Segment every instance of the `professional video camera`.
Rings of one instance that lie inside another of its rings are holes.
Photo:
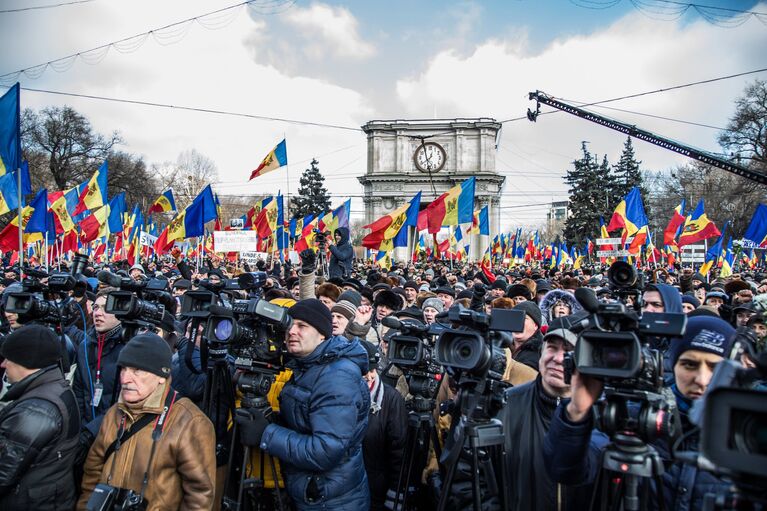
[[[82,296],[87,286],[82,271],[87,264],[87,256],[76,253],[69,273],[63,272],[57,272],[47,273],[42,270],[25,269],[26,276],[22,281],[22,291],[9,294],[6,311],[18,314],[18,323],[30,323],[35,322],[53,325],[68,325],[81,313],[69,296],[70,292],[76,296]]]
[[[165,326],[173,323],[173,315],[166,309],[174,301],[168,290],[168,281],[163,279],[144,279],[138,281],[103,270],[98,272],[97,277],[99,281],[113,287],[117,287],[120,291],[112,291],[107,297],[105,308],[106,313],[115,315],[121,322],[122,331],[121,335],[124,342],[129,341],[140,329],[153,330],[158,327]]]
[[[604,398],[597,403],[597,427],[610,437],[611,441],[603,457],[603,485],[611,473],[621,474],[626,481],[618,493],[612,496],[614,502],[621,500],[627,509],[634,507],[641,478],[653,478],[658,486],[663,472],[663,464],[657,450],[647,443],[659,438],[673,440],[679,427],[675,420],[675,399],[663,386],[663,354],[650,346],[660,338],[681,337],[685,331],[687,319],[685,314],[665,313],[641,313],[643,285],[641,276],[627,262],[615,262],[608,271],[609,286],[620,301],[600,303],[593,291],[587,288],[576,289],[575,297],[585,310],[584,314],[567,322],[567,328],[579,335],[575,350],[564,357],[565,381],[569,383],[575,366],[580,374],[601,379],[604,383]],[[631,299],[630,306],[622,302]],[[602,501],[603,507],[610,504]]]
[[[710,496],[710,509],[757,509],[759,504],[763,510],[767,507],[767,392],[756,390],[754,386],[767,380],[767,351],[757,355],[751,350],[750,343],[741,341],[745,332],[740,332],[728,357],[717,365],[705,395],[694,403],[689,415],[691,421],[701,427],[700,453],[676,452],[675,457],[732,480],[734,484],[733,491],[725,495]],[[740,362],[742,354],[748,355],[749,367],[744,367]]]
[[[480,510],[483,496],[500,499],[501,510],[509,506],[508,492],[509,482],[505,480],[503,453],[505,440],[502,422],[495,417],[502,407],[505,399],[504,392],[509,384],[502,381],[507,362],[505,348],[512,346],[513,338],[510,334],[524,330],[525,312],[517,310],[496,309],[490,315],[465,308],[459,304],[450,308],[446,314],[453,327],[441,332],[436,344],[436,361],[446,367],[458,385],[457,402],[452,409],[452,425],[440,461],[447,469],[438,507],[440,511],[445,510],[449,501],[459,495],[471,495],[474,510]],[[454,482],[458,485],[469,485],[471,489],[452,491]],[[464,507],[468,504],[452,502],[454,506]],[[459,463],[463,468],[458,471]],[[468,475],[468,480],[461,479]]]

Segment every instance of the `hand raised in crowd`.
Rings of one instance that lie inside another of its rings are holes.
[[[316,261],[316,255],[314,251],[308,248],[298,253],[301,260],[301,266],[303,271],[309,272],[314,270]]]
[[[602,393],[603,387],[603,382],[596,378],[580,374],[577,370],[574,370],[572,375],[571,384],[571,399],[566,408],[566,412],[569,419],[573,422],[580,422],[586,418],[589,413],[592,406],[599,398]]]
[[[368,323],[372,315],[373,309],[370,305],[362,305],[357,308],[357,312],[354,321],[361,325]]]

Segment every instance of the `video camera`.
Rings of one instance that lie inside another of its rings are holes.
[[[620,298],[634,297],[632,308],[621,302],[600,303],[593,291],[587,288],[576,289],[575,297],[585,310],[579,318],[569,320],[567,327],[579,336],[575,350],[566,354],[564,362],[565,380],[569,384],[575,366],[580,374],[596,377],[604,381],[606,398],[599,403],[598,425],[608,435],[629,431],[647,442],[659,436],[674,436],[675,428],[669,411],[673,406],[673,400],[663,394],[663,355],[659,350],[651,348],[651,342],[658,338],[680,337],[685,332],[687,317],[680,313],[641,313],[641,279],[629,264],[620,261],[613,264],[608,271],[610,286]],[[638,409],[627,405],[628,400],[640,403]]]
[[[79,310],[74,304],[69,295],[70,291],[76,296],[82,296],[88,286],[82,273],[87,264],[88,257],[79,253],[74,256],[72,265],[69,273],[63,272],[47,273],[43,271],[30,269],[24,270],[27,276],[22,282],[22,291],[9,294],[5,311],[18,314],[19,323],[29,323],[36,322],[54,325],[65,325],[71,323],[79,315]]]
[[[105,308],[105,313],[114,315],[121,321],[123,341],[128,342],[140,329],[153,330],[158,327],[166,329],[173,324],[173,314],[166,309],[174,302],[168,290],[168,281],[163,279],[151,279],[135,280],[112,273],[106,269],[98,272],[97,277],[99,281],[110,286],[119,288],[119,291],[112,291],[107,297]]]

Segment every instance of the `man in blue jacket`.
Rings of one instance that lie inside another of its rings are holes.
[[[608,440],[605,435],[594,429],[595,418],[592,406],[602,393],[602,381],[582,375],[575,371],[571,384],[571,401],[558,407],[554,413],[549,431],[544,442],[543,458],[552,479],[562,483],[576,485],[596,483],[601,466],[601,455]],[[675,380],[671,387],[680,416],[683,436],[678,451],[697,451],[699,435],[686,416],[693,402],[704,394],[711,379],[715,367],[729,351],[736,331],[722,319],[710,317],[694,317],[689,319],[684,337],[674,343],[669,351]],[[723,494],[731,486],[712,474],[673,459],[667,439],[661,438],[652,443],[664,462],[665,470],[662,476],[663,486],[662,492],[665,508],[684,511],[702,509],[706,494]],[[650,504],[656,503],[660,496],[653,484]],[[585,508],[589,502],[582,502],[580,507]]]
[[[306,299],[298,302],[288,310],[293,322],[287,334],[286,348],[291,357],[287,365],[294,373],[280,393],[280,421],[271,424],[269,417],[255,410],[237,417],[242,442],[249,446],[255,446],[280,460],[285,476],[287,489],[298,510],[361,510],[370,508],[370,496],[361,447],[367,429],[370,395],[362,377],[368,370],[367,351],[356,341],[349,342],[345,337],[332,335],[332,317],[328,308],[317,299]]]

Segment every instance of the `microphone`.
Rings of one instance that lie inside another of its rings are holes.
[[[224,306],[213,304],[209,306],[208,312],[213,315],[229,317],[233,317],[233,314],[232,310]]]
[[[589,312],[594,313],[599,309],[599,302],[594,291],[592,289],[584,287],[580,287],[575,290],[575,297],[579,303],[583,306],[583,308]]]
[[[120,287],[122,282],[122,278],[118,275],[112,273],[106,270],[102,270],[97,273],[97,279],[101,282],[110,286],[116,287]]]
[[[381,324],[386,327],[395,330],[402,330],[402,324],[400,320],[390,315],[391,316],[387,316],[381,320]]]

